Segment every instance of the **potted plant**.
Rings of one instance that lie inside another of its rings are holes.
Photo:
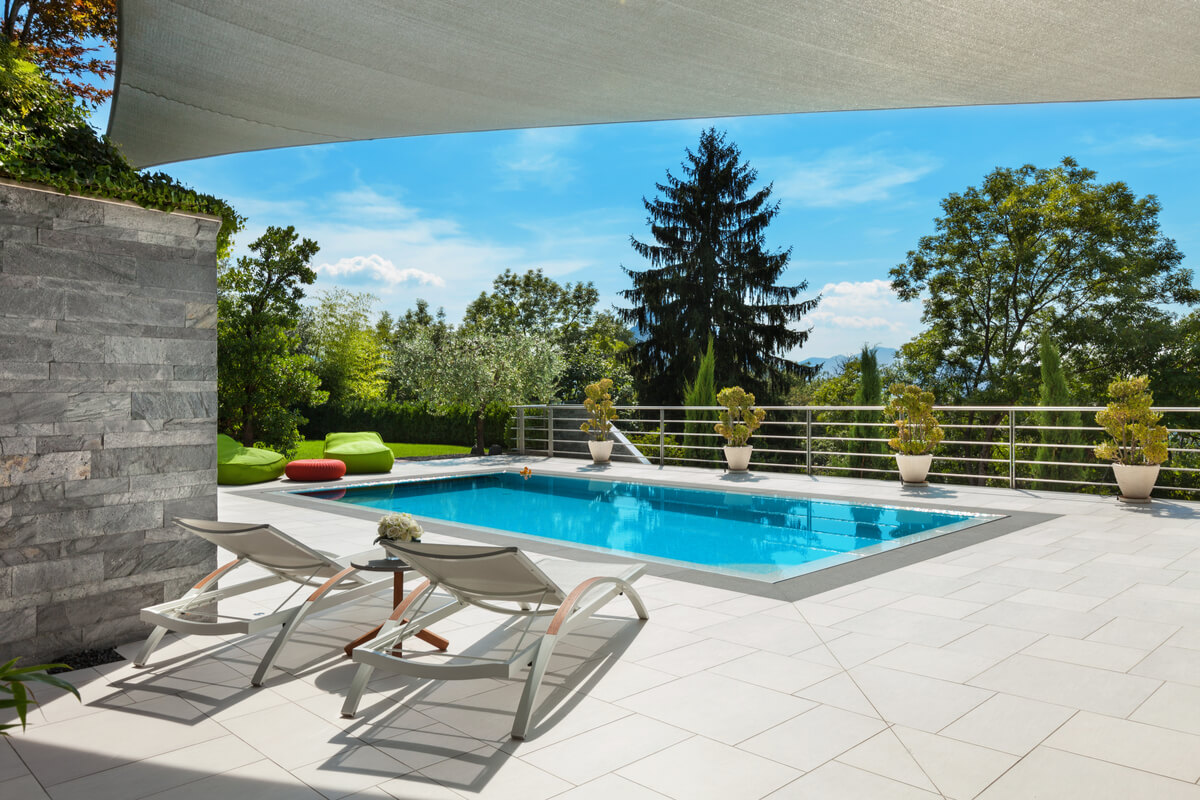
[[[747,472],[753,447],[748,444],[749,437],[761,424],[765,416],[765,410],[754,408],[755,395],[746,392],[739,386],[723,388],[717,395],[717,402],[726,408],[720,412],[720,422],[714,426],[715,431],[726,439],[724,452],[728,467],[731,472]]]
[[[608,436],[612,428],[612,421],[617,418],[610,391],[613,385],[612,379],[604,378],[598,382],[585,387],[586,398],[584,404],[588,419],[580,425],[580,430],[589,434],[588,445],[594,464],[605,464],[610,461],[613,443]]]
[[[1096,420],[1113,439],[1096,446],[1095,453],[1098,458],[1111,461],[1115,476],[1121,492],[1121,501],[1137,503],[1148,503],[1162,463],[1168,459],[1168,429],[1158,423],[1163,415],[1152,410],[1153,398],[1148,389],[1149,379],[1146,375],[1112,382],[1108,388],[1110,401],[1107,407],[1096,414]]]
[[[897,383],[889,387],[889,400],[884,411],[891,416],[896,429],[896,435],[889,440],[889,446],[894,450],[902,484],[924,484],[931,465],[933,452],[944,437],[944,433],[933,413],[934,394],[917,386]]]

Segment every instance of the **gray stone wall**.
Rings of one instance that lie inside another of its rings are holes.
[[[17,656],[35,661],[94,647],[105,647],[139,638],[149,630],[136,618],[141,607],[176,597],[215,566],[214,548],[169,526],[172,516],[216,517],[216,238],[220,223],[216,218],[158,212],[118,202],[62,195],[39,187],[0,181],[0,661]]]

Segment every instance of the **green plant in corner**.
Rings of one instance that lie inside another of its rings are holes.
[[[1159,424],[1162,414],[1152,410],[1153,398],[1148,389],[1149,381],[1148,375],[1113,381],[1108,388],[1110,401],[1107,407],[1096,414],[1096,421],[1112,437],[1111,441],[1101,443],[1094,450],[1098,458],[1129,466],[1160,464],[1168,459],[1168,428]]]
[[[32,692],[25,684],[32,682],[38,682],[70,692],[79,698],[79,692],[74,686],[62,679],[49,674],[48,669],[69,668],[62,664],[46,664],[23,667],[16,666],[19,659],[15,658],[0,666],[0,709],[16,709],[20,727],[24,730],[27,723],[27,715],[29,706],[38,704]],[[7,730],[16,727],[18,723],[0,724],[0,736],[8,736]]]
[[[580,430],[588,434],[596,441],[604,441],[612,427],[612,421],[618,418],[611,395],[613,381],[608,378],[604,378],[598,382],[585,386],[586,397],[584,405],[589,418],[581,424]]]
[[[918,386],[895,383],[888,388],[889,398],[885,411],[892,417],[897,435],[889,440],[889,446],[898,453],[904,455],[924,455],[932,453],[944,438],[944,432],[933,413],[934,394]]]
[[[755,398],[754,393],[748,393],[738,386],[723,388],[717,395],[717,402],[726,408],[719,413],[720,421],[714,426],[714,430],[726,439],[728,446],[733,447],[746,446],[753,432],[760,427],[765,417],[765,410],[754,408]]]

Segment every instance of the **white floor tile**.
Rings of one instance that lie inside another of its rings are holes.
[[[1073,709],[1007,694],[996,694],[940,731],[941,735],[972,743],[1022,757],[1040,743],[1075,713]]]
[[[892,779],[834,761],[827,764],[789,784],[778,791],[767,796],[766,800],[866,800],[934,800],[941,796]]]
[[[698,673],[617,701],[620,706],[728,744],[735,744],[812,708],[814,704],[810,701],[711,673]]]
[[[741,750],[700,737],[695,737],[621,769],[617,774],[676,800],[728,800],[732,798],[760,798],[791,781],[801,774],[796,770]],[[706,765],[721,765],[718,769],[705,768]]]
[[[1050,800],[1159,800],[1199,800],[1200,790],[1196,785],[1046,747],[1038,747],[978,796],[978,800],[1029,800],[1034,797]]]
[[[741,743],[739,748],[804,771],[809,771],[855,747],[884,729],[885,725],[880,719],[860,715],[830,706],[819,706]]]
[[[1047,746],[1193,783],[1200,778],[1200,736],[1156,727],[1151,725],[1080,711],[1043,743]]]
[[[1127,716],[1157,689],[1159,684],[1158,680],[1017,654],[971,680],[971,685],[1043,701],[1120,717]]]

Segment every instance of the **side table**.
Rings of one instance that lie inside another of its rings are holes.
[[[351,566],[364,571],[393,573],[393,591],[392,608],[398,606],[404,598],[403,584],[404,574],[412,568],[400,558],[385,558],[372,560],[360,563],[352,562]],[[449,645],[448,640],[428,630],[422,629],[414,635],[441,651],[446,651]],[[353,649],[374,638],[382,628],[381,624],[346,645],[343,649],[348,657],[352,654]],[[396,652],[400,650],[399,642],[397,643]]]

